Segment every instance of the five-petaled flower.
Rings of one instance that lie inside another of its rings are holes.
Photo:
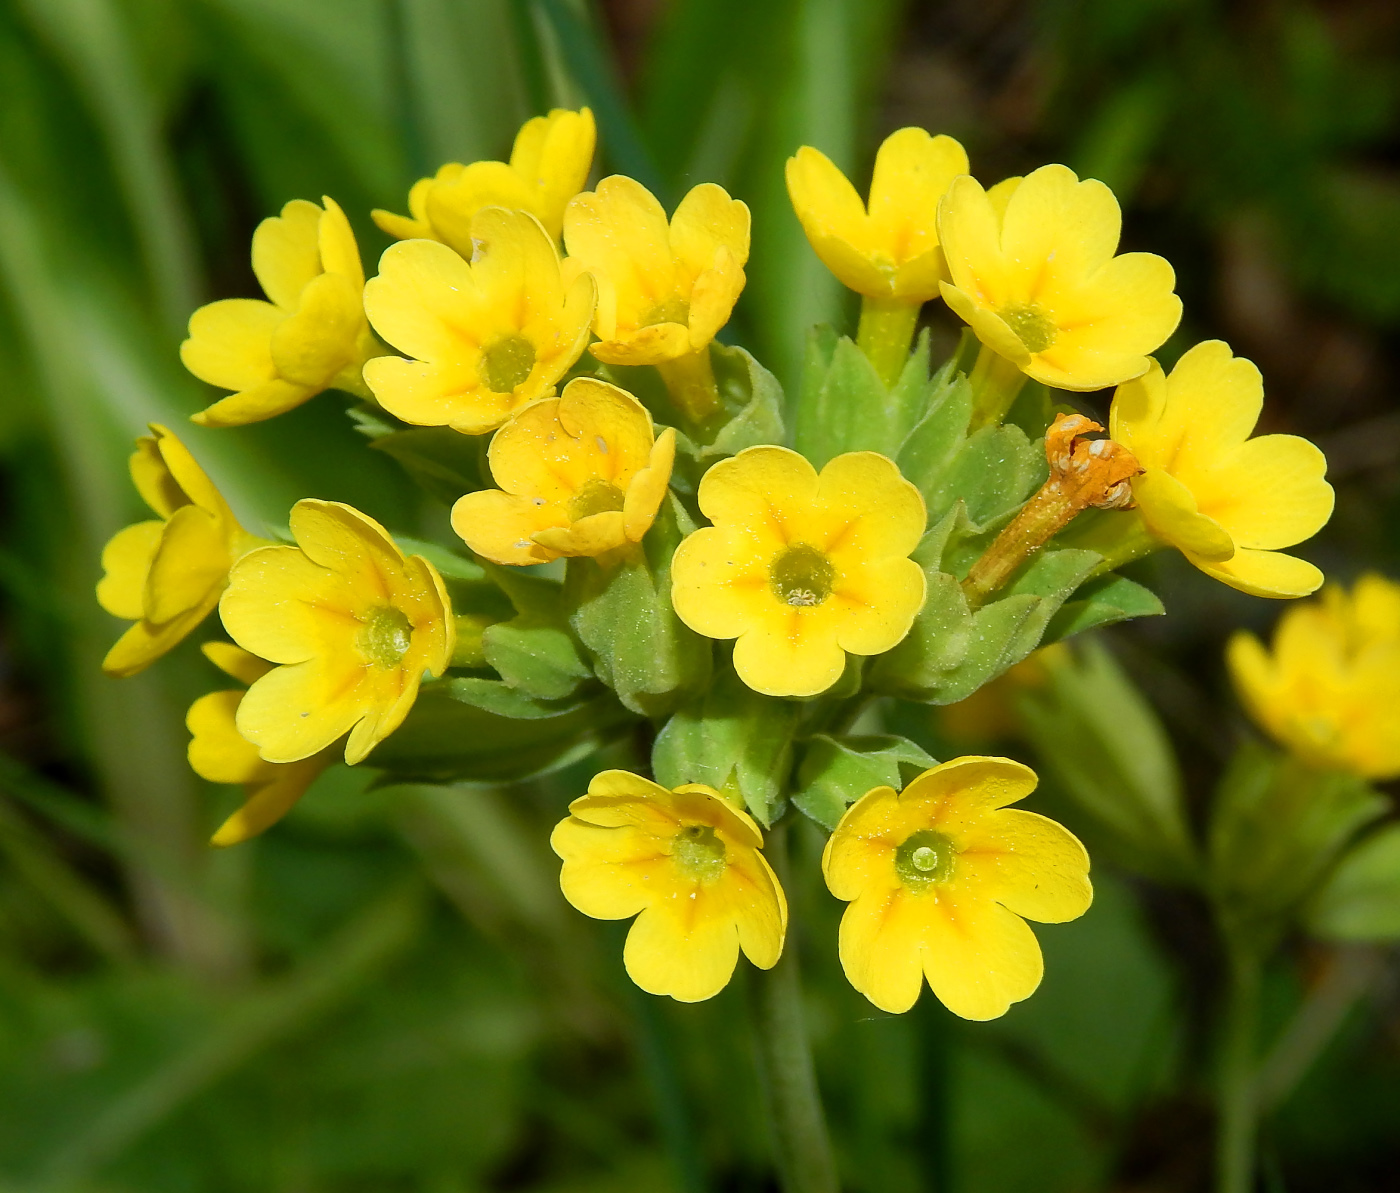
[[[1256,596],[1286,598],[1306,595],[1319,588],[1324,577],[1314,565],[1279,551],[1311,537],[1329,520],[1334,494],[1324,477],[1327,461],[1317,446],[1298,436],[1275,434],[1250,438],[1262,410],[1263,388],[1259,370],[1248,360],[1233,357],[1225,342],[1205,341],[1185,353],[1167,376],[1154,361],[1148,374],[1119,388],[1112,401],[1110,435],[1133,453],[1144,471],[1131,482],[1138,515],[1152,534],[1176,547],[1199,569],[1233,587]]]
[[[604,382],[582,377],[570,381],[559,398],[540,401],[522,411],[494,436],[489,450],[490,471],[501,488],[468,493],[457,501],[452,512],[452,527],[475,552],[498,563],[524,565],[567,556],[597,556],[641,540],[654,519],[667,490],[675,452],[675,432],[668,427],[655,437],[650,414],[628,393]]]
[[[264,761],[289,764],[313,756],[349,732],[344,760],[357,764],[402,722],[412,706],[424,675],[441,676],[452,656],[456,632],[450,603],[440,576],[431,563],[417,554],[405,557],[381,525],[353,508],[336,502],[303,499],[292,510],[290,524],[297,546],[268,546],[249,553],[234,568],[219,608],[225,627],[241,648],[279,665],[251,685],[237,709],[237,732],[257,746]]]
[[[517,409],[554,392],[554,386],[584,351],[594,310],[595,284],[586,274],[565,285],[556,248],[533,215],[489,206],[474,215],[471,228],[476,248],[469,262],[446,246],[429,240],[410,240],[390,247],[381,258],[379,274],[365,286],[364,303],[375,328],[388,342],[416,359],[384,356],[366,364],[364,379],[385,410],[417,425],[446,425],[467,434],[482,434],[501,426]]]
[[[685,1002],[701,1001],[717,994],[731,979],[740,950],[759,968],[770,969],[781,955],[787,924],[787,905],[781,886],[762,853],[762,835],[753,820],[706,785],[688,784],[671,791],[627,771],[611,770],[594,776],[588,794],[570,803],[570,816],[554,828],[551,846],[562,859],[561,889],[572,906],[599,920],[637,917],[627,936],[623,957],[629,977],[643,990]]]
[[[841,676],[847,654],[872,655],[889,650],[906,635],[925,598],[924,572],[909,557],[925,529],[926,513],[921,495],[888,458],[872,452],[851,452],[832,459],[820,473],[800,454],[782,447],[758,445],[711,467],[702,480],[698,495],[700,508],[713,525],[694,532],[678,546],[672,565],[672,602],[679,617],[698,633],[718,639],[737,638],[733,655],[736,672],[748,686],[767,695],[806,696],[826,690]]]
[[[243,530],[227,503],[182,443],[165,427],[151,423],[152,436],[137,439],[129,470],[139,494],[160,517],[126,527],[108,542],[101,557],[105,574],[97,587],[97,600],[109,614],[134,621],[108,653],[102,669],[112,676],[132,676],[178,644],[216,607],[235,559],[265,541]]]
[[[838,952],[850,983],[880,1009],[899,1014],[915,1005],[925,976],[935,995],[955,1014],[975,1021],[995,1018],[1036,990],[1044,968],[1038,942],[1025,921],[1064,922],[1082,915],[1092,902],[1088,856],[1080,842],[1060,825],[1034,813],[1005,807],[1029,795],[1038,782],[1032,770],[1009,759],[972,756],[956,759],[924,772],[897,794],[891,787],[874,788],[849,808],[826,844],[822,864],[831,893],[849,903],[840,924]]]

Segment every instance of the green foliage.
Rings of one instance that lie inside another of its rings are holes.
[[[1400,825],[1391,824],[1383,827],[1344,853],[1308,911],[1308,924],[1312,933],[1325,939],[1346,941],[1385,942],[1400,938]]]
[[[571,631],[561,583],[516,573],[500,566],[488,566],[487,572],[515,606],[517,616],[486,627],[481,637],[485,659],[511,687],[539,700],[556,701],[572,696],[592,674]]]
[[[803,744],[793,803],[826,829],[834,829],[848,806],[874,788],[886,786],[899,790],[918,773],[935,765],[937,761],[910,740],[890,735],[838,735],[818,734]]]

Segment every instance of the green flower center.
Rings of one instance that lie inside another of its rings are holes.
[[[386,668],[397,666],[410,647],[412,635],[412,623],[403,612],[393,606],[380,606],[373,609],[364,623],[359,635],[358,646],[365,658],[375,665]]]
[[[932,829],[923,829],[915,832],[898,847],[895,858],[895,867],[899,877],[906,887],[916,892],[923,892],[935,883],[944,882],[952,876],[956,851],[948,837]]]
[[[592,515],[623,510],[625,495],[618,486],[596,477],[589,481],[569,503],[569,514],[571,519],[575,521]]]
[[[489,389],[497,393],[508,393],[527,380],[536,362],[536,352],[532,342],[520,334],[510,334],[496,341],[483,351],[480,369],[482,378]]]
[[[689,304],[684,300],[673,296],[654,307],[647,313],[640,326],[652,326],[664,323],[675,323],[688,327],[689,317]]]
[[[1027,350],[1032,353],[1044,352],[1056,341],[1058,330],[1052,320],[1035,304],[1016,304],[1004,308],[997,313],[1019,338]]]
[[[671,855],[686,876],[700,882],[710,882],[720,877],[726,869],[726,845],[716,835],[712,826],[698,824],[684,826],[673,838]]]
[[[790,546],[775,558],[770,570],[770,585],[775,594],[783,603],[796,607],[808,607],[818,605],[831,594],[835,573],[832,565],[824,553],[807,544],[799,543]]]

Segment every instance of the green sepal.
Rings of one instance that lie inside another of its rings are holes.
[[[936,760],[912,741],[892,735],[836,736],[820,734],[805,742],[797,776],[793,804],[813,820],[830,830],[835,828],[848,806],[875,788],[885,786],[900,790],[911,778],[936,764]]]
[[[704,472],[714,463],[752,446],[783,443],[785,434],[783,415],[784,393],[776,377],[744,349],[711,343],[711,361],[724,409],[722,415],[693,437],[678,429],[676,458],[672,482],[679,491],[693,495]]]
[[[1312,934],[1321,938],[1349,942],[1384,942],[1400,940],[1400,824],[1388,824],[1356,845],[1343,856],[1307,912],[1307,927]]]
[[[450,505],[465,493],[492,487],[486,457],[489,436],[466,435],[447,427],[406,427],[377,408],[361,405],[350,412],[357,429],[369,439],[371,447],[388,455],[401,465],[413,481],[430,495]]]
[[[1073,600],[1067,602],[1057,611],[1047,627],[1043,642],[1047,644],[1093,629],[1140,617],[1162,615],[1166,611],[1159,598],[1145,587],[1118,575],[1109,574],[1090,581],[1077,591]]]
[[[502,588],[517,613],[513,618],[488,626],[481,635],[484,657],[508,685],[528,695],[546,700],[561,700],[571,695],[593,675],[570,628],[562,584],[495,565],[485,565],[485,571]]]

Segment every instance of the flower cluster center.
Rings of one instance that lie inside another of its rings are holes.
[[[530,340],[519,334],[510,334],[495,341],[483,350],[480,369],[482,378],[489,389],[497,393],[510,393],[529,378],[536,362],[536,350]]]
[[[820,604],[831,594],[834,580],[834,568],[824,553],[807,544],[798,543],[790,546],[775,558],[770,568],[770,585],[777,598],[792,607],[808,607]]]
[[[900,879],[907,888],[917,892],[925,891],[933,884],[945,881],[952,876],[956,851],[948,837],[932,829],[923,829],[915,832],[898,847],[895,858],[895,868]]]
[[[412,635],[412,623],[402,611],[392,606],[379,606],[374,608],[364,622],[358,638],[359,649],[368,661],[378,666],[387,668],[397,666],[410,647]]]
[[[571,519],[576,521],[589,516],[609,512],[616,512],[624,510],[625,494],[616,484],[595,477],[588,482],[569,503],[569,514]]]
[[[1058,330],[1052,320],[1035,303],[1008,305],[997,313],[1019,338],[1027,350],[1032,353],[1042,352],[1052,346],[1056,339]]]
[[[701,824],[690,824],[682,828],[673,839],[671,855],[688,877],[701,882],[713,881],[721,876],[726,868],[726,845],[717,836],[713,827]]]

